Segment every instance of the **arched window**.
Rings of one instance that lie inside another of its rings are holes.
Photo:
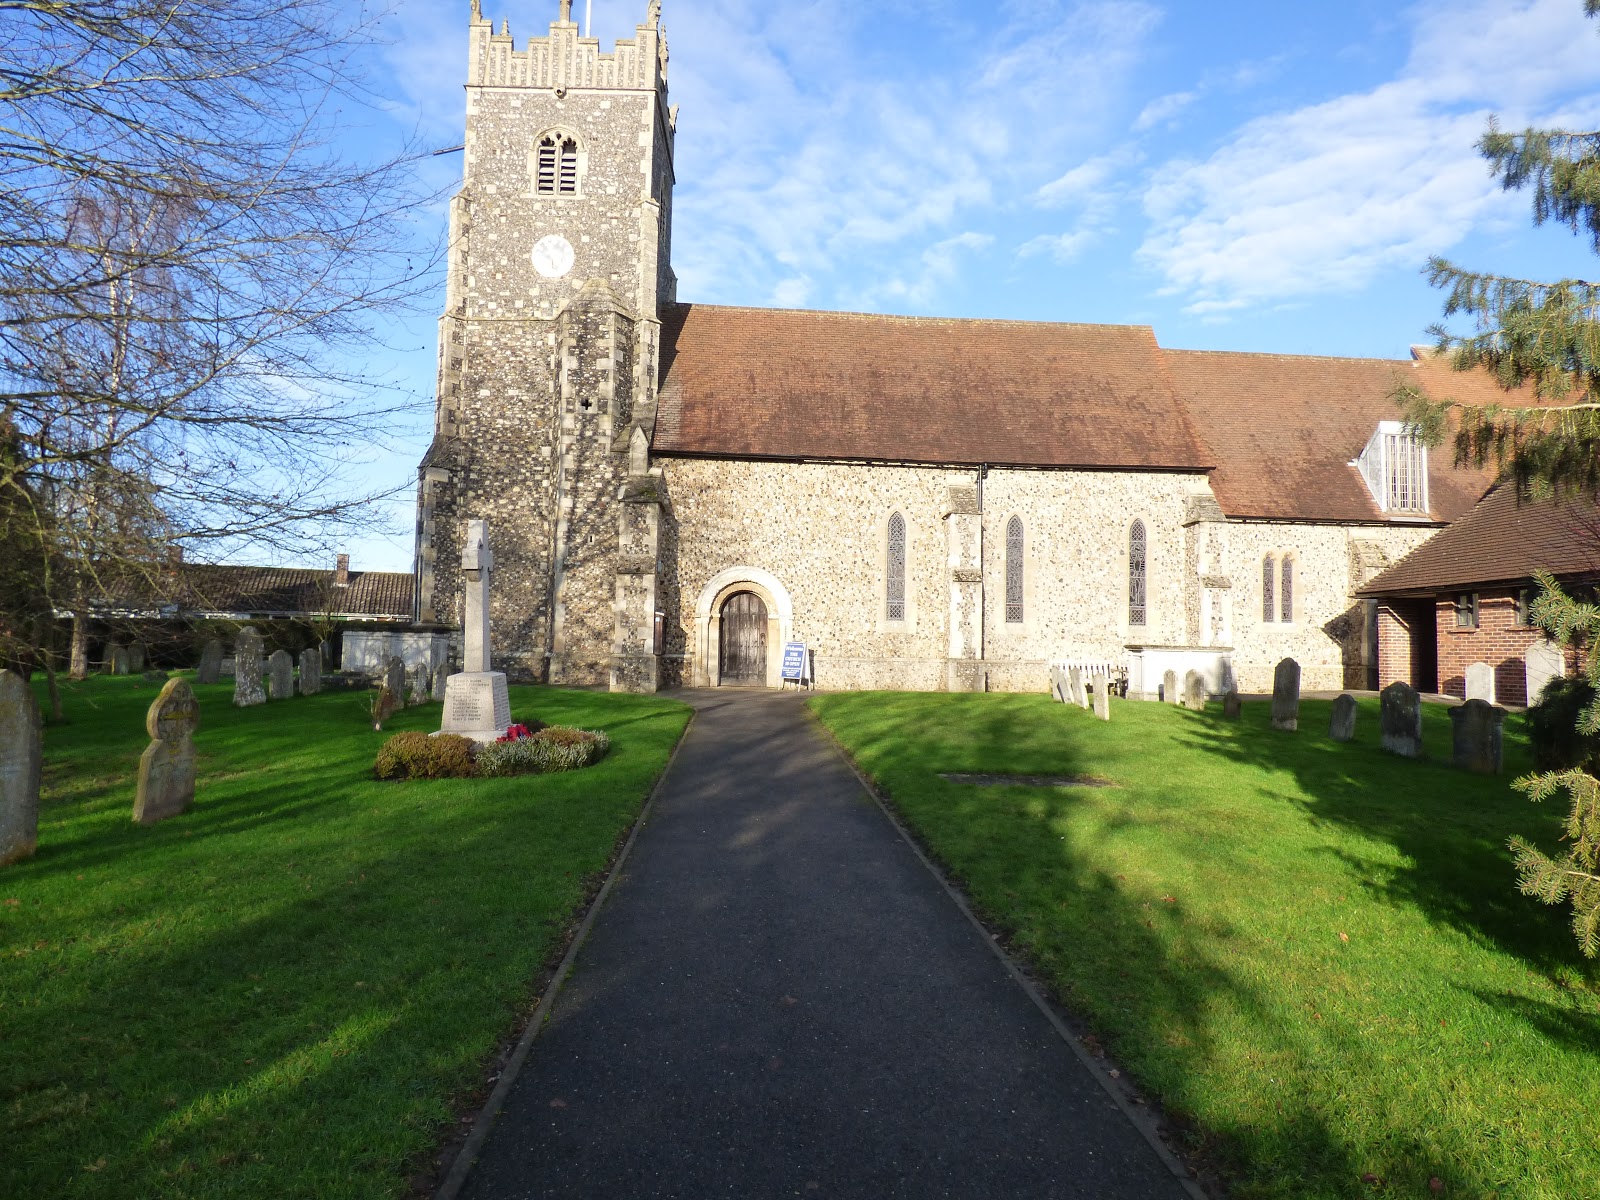
[[[1271,554],[1263,559],[1262,581],[1263,593],[1263,622],[1272,623],[1277,615],[1274,601],[1276,560]]]
[[[1136,626],[1145,626],[1147,601],[1146,531],[1142,521],[1136,520],[1131,527],[1129,537],[1129,624]]]
[[[544,136],[538,144],[535,189],[537,194],[560,195],[575,195],[578,190],[578,173],[579,159],[577,141],[569,135],[551,133]]]
[[[1293,621],[1294,558],[1285,555],[1281,564],[1280,604],[1281,620],[1286,623]]]
[[[886,618],[890,621],[904,621],[906,613],[906,532],[904,518],[898,513],[893,513],[889,520],[887,532],[886,579]]]
[[[1014,516],[1007,523],[1006,544],[1006,623],[1022,623],[1024,618],[1023,605],[1023,582],[1024,560],[1023,527],[1020,517]]]

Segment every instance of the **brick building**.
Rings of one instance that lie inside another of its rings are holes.
[[[1423,691],[1465,697],[1467,668],[1481,662],[1493,667],[1496,703],[1519,705],[1529,703],[1526,660],[1529,648],[1547,637],[1529,622],[1529,607],[1536,594],[1533,573],[1547,570],[1567,587],[1588,587],[1600,582],[1600,510],[1592,502],[1519,498],[1511,485],[1494,488],[1472,511],[1359,589],[1357,594],[1378,606],[1378,664],[1380,685],[1402,680]],[[1578,667],[1568,653],[1568,669]]]
[[[1149,695],[1164,663],[1194,662],[1215,688],[1267,689],[1279,658],[1298,658],[1308,687],[1370,686],[1378,675],[1378,606],[1356,594],[1371,577],[1473,507],[1491,478],[1436,462],[1395,423],[1398,385],[1488,402],[1499,395],[1490,380],[1457,376],[1425,354],[1397,361],[1167,351],[1147,327],[950,320],[680,304],[670,263],[674,131],[659,3],[611,53],[580,33],[564,0],[546,34],[521,43],[473,5],[469,27],[464,183],[453,201],[435,438],[419,470],[416,617],[422,622],[460,622],[459,554],[466,520],[487,519],[496,563],[491,615],[496,660],[517,677],[645,691],[678,684],[775,684],[784,641],[806,642],[822,687],[1041,689],[1052,660],[1115,662]]]

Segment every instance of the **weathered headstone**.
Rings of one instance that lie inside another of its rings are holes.
[[[138,823],[151,824],[186,811],[194,800],[196,765],[192,738],[199,725],[199,708],[190,685],[180,677],[168,682],[147,712],[146,727],[152,741],[141,756],[133,818]]]
[[[273,652],[268,661],[267,667],[270,698],[274,700],[284,700],[294,697],[294,659],[286,650],[280,649]]]
[[[235,683],[233,703],[240,708],[266,703],[266,696],[262,684],[264,642],[260,633],[252,627],[244,626],[238,632],[235,642]]]
[[[1165,703],[1172,705],[1180,704],[1178,677],[1175,671],[1169,670],[1163,675],[1162,698]]]
[[[1353,741],[1357,716],[1357,702],[1351,694],[1345,693],[1337,697],[1332,706],[1329,736],[1333,741],[1347,743]]]
[[[1239,719],[1242,713],[1242,698],[1237,690],[1230,690],[1225,695],[1223,701],[1223,714],[1226,719]]]
[[[141,674],[146,670],[147,652],[146,648],[142,643],[136,642],[129,647],[129,674]]]
[[[1297,731],[1300,700],[1301,667],[1293,658],[1284,658],[1275,669],[1271,722],[1274,729],[1285,731]]]
[[[0,669],[0,866],[32,856],[36,849],[42,762],[42,724],[39,710],[29,683],[13,671]]]
[[[491,670],[489,598],[493,560],[485,521],[470,519],[460,562],[464,587],[464,671],[449,676],[441,732],[460,734],[481,742],[494,740],[502,735],[510,722],[509,698],[505,673]]]
[[[1525,659],[1526,703],[1530,705],[1537,703],[1544,688],[1550,681],[1565,674],[1565,661],[1562,649],[1557,643],[1547,639],[1535,643],[1527,649]]]
[[[320,651],[315,648],[309,648],[302,651],[299,657],[299,692],[306,696],[319,694],[321,690],[321,673],[322,661]]]
[[[1467,666],[1465,673],[1465,698],[1469,700],[1477,699],[1493,705],[1495,701],[1496,682],[1494,668],[1487,663],[1479,662]]]
[[[435,669],[432,678],[432,699],[436,702],[444,702],[448,686],[447,681],[450,675],[449,665],[441,662]]]
[[[107,646],[107,659],[108,669],[111,674],[124,676],[130,673],[131,665],[129,651],[125,646],[113,642]]]
[[[204,644],[197,669],[196,682],[202,684],[212,684],[220,681],[223,655],[221,642],[213,637]]]
[[[1208,690],[1204,680],[1199,672],[1190,670],[1185,676],[1183,696],[1183,703],[1186,708],[1192,711],[1204,711],[1208,697]]]
[[[1070,701],[1086,711],[1090,706],[1084,671],[1078,667],[1071,667],[1068,672],[1069,693],[1071,697]]]
[[[404,661],[397,656],[392,656],[386,661],[382,680],[383,684],[399,702],[403,707],[406,694],[407,671]]]
[[[431,698],[431,679],[426,663],[419,663],[409,671],[409,705],[416,706],[428,703]]]
[[[402,696],[390,690],[386,680],[380,687],[373,699],[372,708],[373,726],[375,730],[381,731],[385,723],[398,711],[403,707]]]
[[[1404,682],[1396,681],[1384,689],[1380,695],[1380,741],[1383,749],[1405,757],[1416,758],[1422,755],[1422,715],[1420,698],[1417,692]]]
[[[1097,672],[1093,677],[1094,705],[1095,716],[1104,721],[1110,721],[1110,683],[1107,676]]]
[[[1501,773],[1503,763],[1503,726],[1505,710],[1480,699],[1473,699],[1450,710],[1453,739],[1453,760],[1456,767],[1479,774],[1494,775]]]
[[[1066,674],[1063,668],[1052,666],[1049,673],[1050,683],[1050,692],[1052,699],[1063,703],[1067,702],[1067,690]]]

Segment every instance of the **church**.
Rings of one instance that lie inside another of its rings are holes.
[[[1397,387],[1487,404],[1495,389],[1419,349],[1397,361],[1164,349],[1150,327],[959,319],[713,306],[679,299],[671,263],[675,128],[658,0],[634,34],[604,53],[562,1],[546,35],[519,42],[471,2],[463,185],[452,200],[434,439],[419,468],[414,614],[419,623],[461,627],[461,548],[468,520],[487,520],[496,569],[490,613],[495,663],[516,679],[644,692],[675,686],[778,686],[783,644],[805,642],[819,688],[1044,691],[1052,663],[1106,664],[1134,695],[1154,699],[1165,671],[1199,670],[1212,690],[1268,691],[1279,659],[1297,658],[1307,690],[1376,685],[1379,602],[1357,594],[1375,576],[1472,508],[1494,481],[1418,444],[1398,421]]]

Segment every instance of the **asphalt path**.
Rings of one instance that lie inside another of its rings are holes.
[[[721,691],[684,694],[699,710],[657,801],[479,1155],[461,1195],[479,1200],[543,1197],[1026,1197],[1173,1200],[1190,1195],[1014,979],[874,802],[793,694]]]

